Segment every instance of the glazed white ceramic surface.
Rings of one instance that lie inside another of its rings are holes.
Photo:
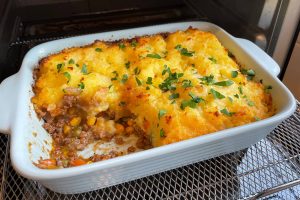
[[[86,35],[53,41],[41,44],[33,48],[26,54],[19,72],[5,79],[0,86],[0,132],[11,134],[11,143],[10,147],[12,164],[15,170],[24,177],[38,181],[46,187],[56,192],[65,193],[81,193],[125,182],[193,163],[239,150],[250,146],[263,138],[279,124],[293,113],[296,107],[296,103],[293,96],[277,77],[280,69],[274,60],[249,40],[235,38],[216,25],[205,22],[183,22],[137,28],[117,31]],[[33,78],[32,73],[40,59],[50,54],[58,52],[65,48],[89,44],[96,40],[115,40],[164,32],[172,32],[186,29],[190,26],[214,33],[225,47],[231,51],[242,65],[255,70],[258,78],[264,80],[264,84],[274,86],[271,91],[277,111],[276,115],[264,120],[241,126],[224,130],[176,143],[115,158],[82,166],[62,169],[50,170],[39,169],[32,163],[41,158],[48,158],[51,147],[52,137],[42,128],[42,122],[37,117],[31,103]]]

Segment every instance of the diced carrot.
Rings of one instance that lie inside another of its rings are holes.
[[[78,166],[83,165],[87,163],[85,160],[79,158],[77,159],[76,159],[70,162],[70,165],[73,166]]]
[[[56,161],[55,159],[45,159],[43,160],[39,160],[39,162],[40,163],[36,164],[39,168],[46,169],[52,169],[57,168]]]

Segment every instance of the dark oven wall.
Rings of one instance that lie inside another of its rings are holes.
[[[17,72],[21,64],[23,57],[30,48],[40,43],[55,39],[72,36],[124,28],[171,22],[177,21],[194,20],[205,20],[205,18],[196,13],[188,7],[184,1],[180,0],[154,0],[150,1],[138,0],[113,0],[107,1],[89,0],[87,1],[81,0],[0,0],[0,10],[3,15],[0,19],[0,43],[1,47],[0,56],[0,81],[12,74]]]

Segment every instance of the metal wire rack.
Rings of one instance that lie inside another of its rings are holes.
[[[300,104],[298,101],[298,107],[296,112],[289,118],[282,123],[271,133],[264,139],[247,149],[172,170],[115,186],[91,192],[73,195],[65,195],[56,193],[49,190],[44,187],[37,182],[20,177],[11,167],[9,155],[9,137],[4,135],[0,136],[0,163],[1,187],[0,194],[2,199],[15,199],[34,200],[45,199],[49,200],[60,199],[70,200],[79,199],[87,199],[91,200],[96,199],[269,199],[283,200],[290,199],[300,199],[300,165]]]

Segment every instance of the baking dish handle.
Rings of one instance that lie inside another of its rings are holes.
[[[17,74],[15,74],[11,76],[2,81],[0,85],[0,133],[3,133],[8,134],[10,131],[11,122],[11,118],[13,115],[15,103],[15,96],[17,92],[16,88],[17,84]]]
[[[266,64],[261,66],[264,66],[262,67],[267,66],[266,70],[270,71],[275,77],[279,75],[280,71],[280,68],[278,64],[265,52],[252,42],[248,40],[240,38],[236,38],[237,42],[246,49],[248,49],[251,51],[247,52],[252,56],[256,58],[259,62],[264,63]]]

